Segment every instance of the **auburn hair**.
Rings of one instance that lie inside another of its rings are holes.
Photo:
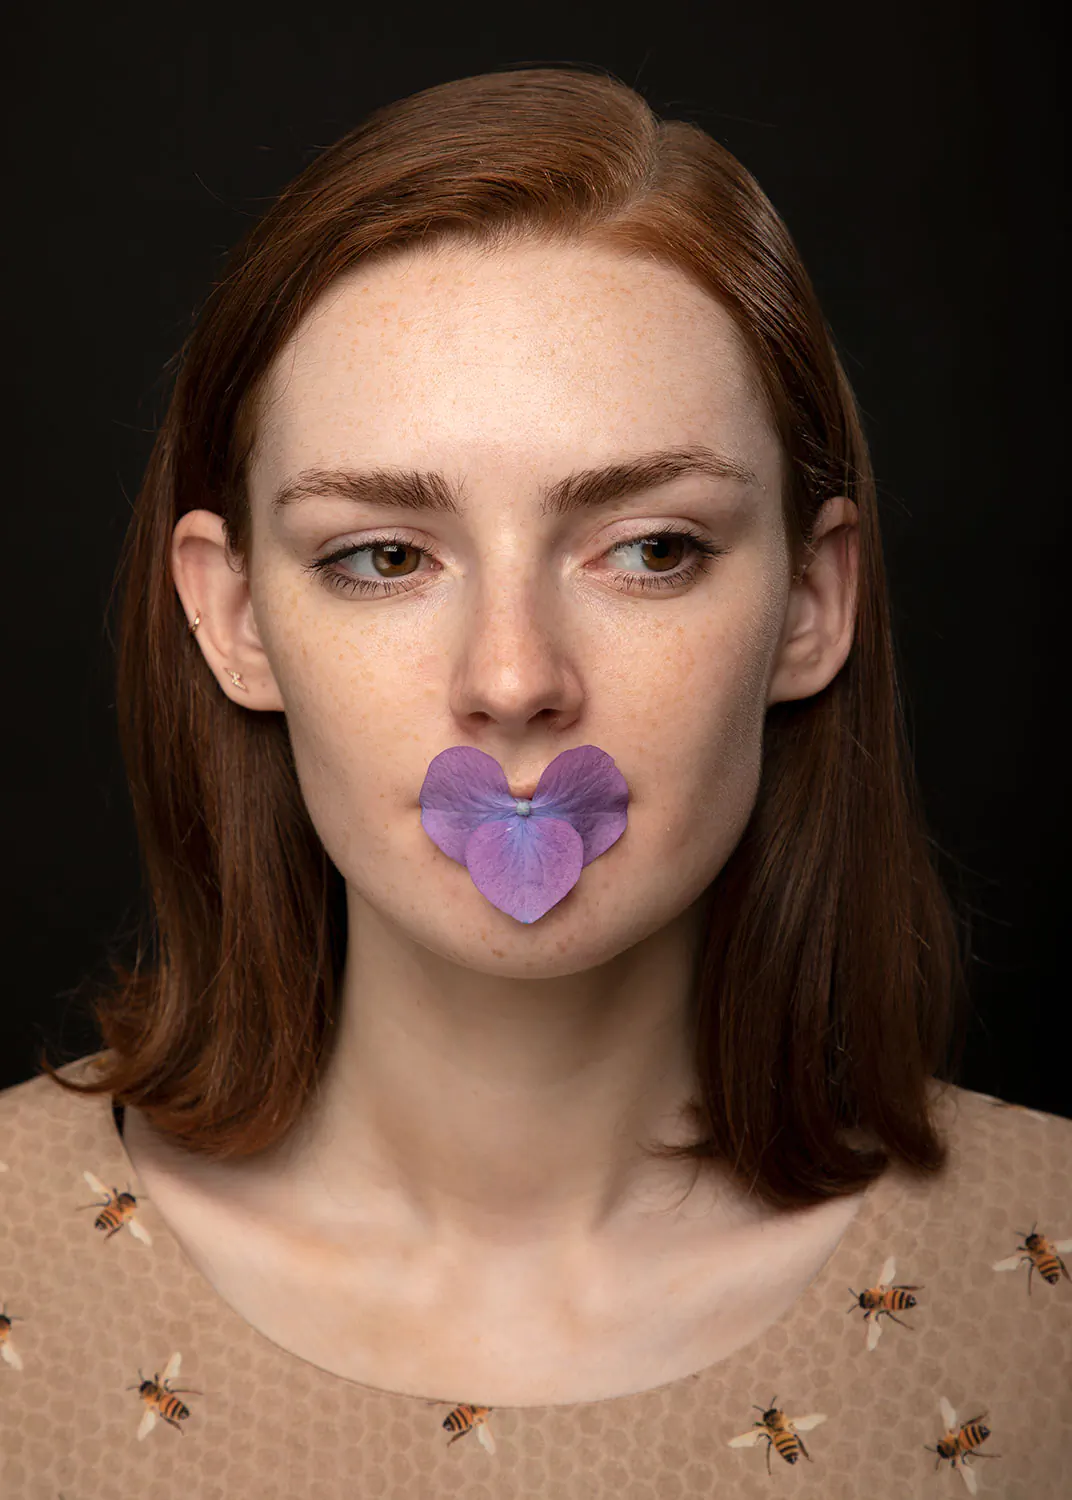
[[[786,226],[751,174],[698,124],[660,119],[638,93],[599,67],[516,68],[449,81],[378,109],[309,164],[237,243],[175,360],[175,381],[129,524],[118,568],[117,711],[149,903],[132,967],[116,959],[92,1006],[107,1051],[85,1082],[59,1076],[43,1054],[40,1066],[65,1089],[113,1095],[186,1150],[216,1158],[252,1155],[280,1139],[296,1122],[329,1054],[346,940],[345,882],[316,835],[300,792],[284,714],[247,711],[223,693],[190,631],[169,567],[173,527],[190,508],[214,508],[237,560],[247,559],[251,536],[247,476],[267,370],[333,278],[401,248],[446,243],[495,251],[518,243],[585,244],[671,264],[710,294],[733,319],[753,363],[785,456],[784,523],[794,565],[805,559],[814,518],[827,497],[848,495],[859,512],[859,570],[854,640],[843,667],[821,693],[767,708],[760,787],[747,829],[711,887],[692,1017],[698,1094],[690,1107],[696,1138],[655,1154],[727,1162],[742,1183],[776,1209],[807,1205],[863,1188],[895,1159],[919,1174],[940,1172],[949,1150],[935,1123],[933,1082],[961,1065],[968,991],[958,909],[935,864],[908,747],[896,668],[875,483],[859,410],[813,288]]]

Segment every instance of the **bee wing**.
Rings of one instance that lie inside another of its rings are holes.
[[[1052,1242],[1054,1250],[1060,1252],[1067,1252],[1072,1251],[1072,1238],[1066,1240],[1056,1241]]]
[[[895,1274],[895,1258],[891,1255],[885,1262],[879,1274],[879,1285],[890,1285],[893,1281]]]
[[[10,1337],[0,1345],[0,1356],[13,1368],[21,1370],[23,1367],[21,1357],[12,1345]]]
[[[728,1446],[737,1448],[753,1445],[766,1435],[766,1429],[761,1426],[757,1426],[729,1441]]]
[[[873,1351],[876,1347],[882,1332],[882,1327],[878,1318],[874,1316],[869,1323],[867,1341],[867,1351]]]
[[[175,1351],[169,1358],[161,1378],[162,1381],[170,1381],[178,1377],[181,1363],[181,1353]]]
[[[951,1404],[945,1396],[942,1396],[939,1401],[939,1406],[943,1422],[948,1431],[955,1431],[958,1425],[955,1411]]]
[[[88,1170],[84,1170],[82,1175],[94,1192],[110,1198],[111,1194],[109,1190],[101,1181],[101,1180]]]
[[[140,1442],[149,1434],[156,1422],[157,1418],[157,1412],[151,1407],[148,1406],[142,1417],[137,1430],[137,1438]]]
[[[961,1460],[957,1465],[964,1480],[964,1482],[970,1494],[975,1495],[977,1491],[977,1480],[974,1473]]]
[[[826,1414],[815,1413],[800,1417],[790,1419],[790,1424],[795,1430],[807,1432],[818,1426],[828,1419]]]
[[[148,1246],[152,1244],[152,1239],[148,1230],[135,1218],[131,1217],[127,1222],[127,1226],[131,1234]]]
[[[494,1454],[496,1450],[496,1446],[494,1437],[488,1425],[485,1421],[477,1427],[477,1436],[480,1443],[489,1454]]]
[[[1018,1269],[1021,1263],[1022,1257],[1021,1253],[1001,1260],[992,1264],[992,1269],[996,1271],[1010,1271]]]

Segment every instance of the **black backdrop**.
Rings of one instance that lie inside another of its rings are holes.
[[[944,875],[972,909],[974,1021],[961,1082],[1014,1101],[1072,1116],[1072,1083],[1056,1040],[1070,990],[1064,976],[1067,743],[1053,729],[1061,714],[1067,527],[1058,424],[1064,416],[1061,164],[1055,33],[1036,4],[998,10],[972,0],[728,5],[709,3],[633,12],[603,4],[560,21],[545,7],[518,23],[444,7],[436,16],[322,5],[277,24],[260,8],[217,8],[203,26],[177,5],[23,9],[5,80],[10,205],[4,373],[5,741],[16,750],[3,863],[6,965],[0,1088],[31,1076],[42,1041],[58,1060],[98,1046],[84,999],[110,948],[124,954],[144,895],[114,724],[108,597],[121,539],[168,388],[168,365],[234,238],[310,157],[379,104],[453,77],[526,64],[597,63],[639,89],[658,112],[696,121],[731,149],[759,179],[797,239],[863,407],[879,484],[899,658],[911,737]]]

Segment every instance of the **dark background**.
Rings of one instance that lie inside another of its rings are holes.
[[[1057,284],[1064,228],[1055,31],[1037,4],[1007,10],[956,0],[785,4],[654,6],[631,22],[617,5],[571,15],[477,20],[447,7],[433,21],[410,10],[310,7],[280,26],[261,11],[218,8],[201,24],[178,5],[24,11],[7,63],[8,223],[4,381],[6,743],[16,749],[3,860],[6,974],[0,1088],[33,1075],[42,1041],[57,1062],[98,1047],[85,999],[111,951],[127,955],[144,894],[114,723],[109,596],[122,536],[169,387],[169,362],[240,231],[314,155],[378,105],[447,79],[518,65],[598,64],[640,90],[659,113],[700,123],[752,170],[788,224],[816,286],[863,410],[875,462],[908,724],[942,872],[972,913],[974,1020],[961,1083],[1018,1102],[1072,1117],[1072,1082],[1056,1039],[1066,1010],[1067,740],[1057,732],[1066,673],[1062,630],[1068,532],[1058,423],[1064,418],[1064,287]]]

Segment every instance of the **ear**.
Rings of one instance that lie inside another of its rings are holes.
[[[767,701],[771,703],[807,698],[823,690],[842,668],[852,644],[855,628],[859,554],[858,509],[846,496],[827,500],[817,518],[809,551],[811,558],[800,582],[791,583],[783,633],[772,668]]]
[[[209,510],[194,510],[184,515],[174,528],[171,550],[171,566],[175,585],[191,625],[197,614],[201,615],[195,638],[225,694],[244,707],[264,711],[282,711],[286,708],[259,636],[246,572],[228,550],[223,518]],[[246,690],[232,682],[231,671],[240,674]]]

